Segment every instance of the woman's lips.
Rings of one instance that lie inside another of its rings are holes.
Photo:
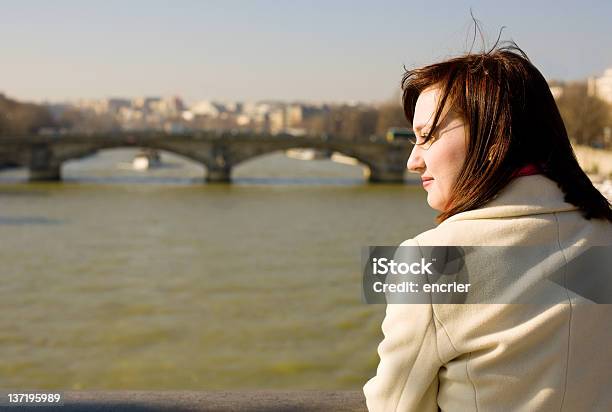
[[[424,188],[428,187],[431,183],[432,184],[434,179],[430,177],[422,177],[422,184]]]

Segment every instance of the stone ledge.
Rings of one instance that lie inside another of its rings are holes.
[[[39,412],[52,411],[72,411],[97,412],[116,411],[139,412],[149,411],[170,412],[188,412],[195,411],[218,412],[222,411],[251,412],[255,411],[294,412],[319,411],[332,412],[367,411],[364,395],[361,391],[315,391],[254,390],[250,391],[63,391],[64,406],[55,406],[5,407],[1,410],[26,410]]]

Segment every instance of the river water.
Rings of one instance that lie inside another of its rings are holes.
[[[370,185],[364,182],[361,168],[325,160],[305,161],[274,154],[250,161],[234,170],[234,184],[204,184],[204,167],[163,151],[164,167],[144,172],[129,169],[134,149],[112,149],[83,160],[69,162],[63,166],[63,183],[27,183],[24,169],[0,172],[0,274],[0,387],[55,389],[359,389],[376,371],[384,305],[367,305],[361,301],[360,251],[365,245],[394,245],[433,226],[434,212],[426,206],[424,190],[418,185]]]

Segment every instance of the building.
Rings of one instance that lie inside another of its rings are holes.
[[[563,82],[553,80],[549,82],[548,83],[549,87],[554,99],[559,99],[563,94],[564,89],[565,85]]]
[[[287,126],[286,117],[286,113],[283,107],[279,107],[274,109],[269,112],[269,132],[272,134],[277,134],[283,132]]]
[[[303,119],[303,107],[298,104],[294,104],[286,107],[286,119],[287,127],[296,127],[301,126]]]
[[[188,109],[195,115],[215,117],[219,116],[225,109],[221,104],[210,101],[200,101],[195,104]]]
[[[182,101],[179,97],[168,97],[150,103],[150,108],[151,112],[155,113],[163,117],[176,117],[180,116],[184,109],[184,105]]]
[[[590,96],[596,96],[600,98],[610,104],[612,104],[612,68],[607,68],[602,77],[590,77],[587,82],[587,91]]]

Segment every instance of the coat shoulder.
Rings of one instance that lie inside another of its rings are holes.
[[[519,216],[506,216],[469,219],[463,219],[444,222],[437,227],[424,232],[411,239],[420,246],[475,246],[540,245],[559,241],[580,244],[584,242],[603,245],[612,244],[612,223],[598,219],[588,220],[582,217],[579,211],[570,210],[558,212],[542,213]]]

